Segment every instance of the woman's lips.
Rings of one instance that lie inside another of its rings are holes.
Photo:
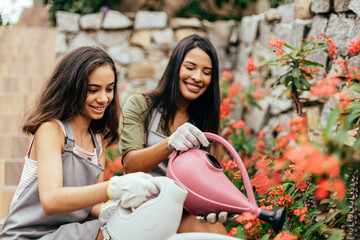
[[[188,90],[194,93],[198,93],[199,92],[201,88],[200,86],[188,83],[185,82],[185,86],[186,86]]]

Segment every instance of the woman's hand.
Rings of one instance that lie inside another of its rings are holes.
[[[132,173],[121,176],[115,176],[110,179],[108,186],[107,192],[110,199],[119,199],[122,207],[127,208],[135,208],[142,204],[154,195],[158,194],[159,190],[151,180],[153,178],[150,174],[146,174],[142,172],[138,172],[136,173]]]
[[[206,147],[209,145],[209,142],[203,133],[203,132],[193,125],[189,123],[186,123],[182,125],[169,137],[168,144],[169,149],[173,151],[175,150],[180,151],[186,151],[192,148],[199,146],[201,144]]]

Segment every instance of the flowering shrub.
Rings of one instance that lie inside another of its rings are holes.
[[[120,152],[117,145],[115,144],[114,144],[107,149],[106,156],[106,161],[104,177],[106,181],[107,180],[110,179],[112,176],[117,175],[122,175],[123,173],[122,156],[121,158]]]
[[[336,48],[332,40],[323,34],[303,41],[301,48],[294,48],[282,40],[278,39],[271,40],[268,45],[274,49],[277,57],[263,62],[257,67],[251,58],[248,62],[248,71],[249,75],[260,66],[271,64],[275,64],[279,67],[287,67],[287,72],[276,79],[275,85],[284,85],[287,89],[285,93],[287,97],[291,97],[296,105],[299,116],[294,118],[286,125],[279,125],[273,139],[264,140],[265,132],[261,131],[256,136],[246,129],[246,124],[240,120],[236,122],[230,119],[233,108],[226,112],[226,117],[222,118],[222,134],[237,150],[247,168],[255,193],[258,205],[264,210],[275,210],[281,207],[286,207],[287,218],[282,231],[276,235],[269,224],[246,212],[242,213],[235,222],[227,222],[226,226],[230,232],[228,235],[246,239],[344,239],[345,231],[350,232],[360,223],[355,221],[359,215],[360,201],[354,190],[358,188],[354,179],[358,179],[358,173],[360,169],[360,139],[359,134],[360,112],[360,103],[355,101],[348,93],[346,89],[339,89],[340,84],[345,81],[349,89],[360,94],[360,70],[353,66],[348,66],[348,59],[333,61],[335,76],[331,76],[326,73],[320,74],[319,69],[322,65],[307,58],[312,54],[319,51],[327,51],[332,59],[336,54]],[[324,99],[333,98],[337,99],[338,103],[329,116],[326,125],[321,129],[322,135],[318,141],[310,140],[307,125],[307,121],[302,112],[302,100],[299,96],[302,91],[310,91],[310,94]],[[235,163],[227,154],[223,153],[222,163],[225,173],[241,191],[245,192],[240,173],[237,169]],[[360,47],[360,36],[348,46],[350,55],[358,54]],[[233,103],[232,107],[237,106],[236,102],[241,98],[241,94],[231,97],[228,91],[222,91],[222,98]],[[290,129],[285,135],[284,128]]]

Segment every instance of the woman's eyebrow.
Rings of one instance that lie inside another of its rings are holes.
[[[100,87],[100,85],[96,84],[89,84],[89,86],[96,87]],[[116,83],[114,82],[111,83],[106,86],[112,86]]]

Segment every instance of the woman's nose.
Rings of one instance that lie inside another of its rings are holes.
[[[103,103],[107,102],[108,100],[107,94],[104,92],[102,93],[101,93],[99,97],[97,99],[98,102]]]
[[[195,81],[201,81],[202,77],[201,71],[199,70],[198,70],[194,72],[193,76],[192,76]]]

